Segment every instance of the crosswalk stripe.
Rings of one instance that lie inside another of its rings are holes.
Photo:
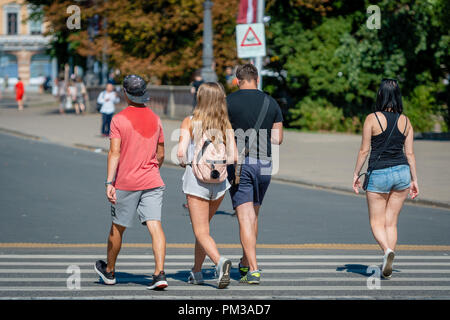
[[[90,266],[94,264],[93,262],[27,262],[0,262],[0,266],[14,266],[18,265],[23,266],[67,266],[71,265],[84,266]],[[258,266],[292,266],[331,266],[342,267],[336,262],[259,262]],[[423,262],[395,262],[395,266],[428,266],[432,267],[437,266],[450,266],[450,262],[429,262],[425,261]],[[117,262],[116,266],[154,266],[155,262]],[[185,266],[190,263],[185,262],[165,262],[165,266]],[[361,264],[361,261],[346,261],[345,264],[348,265]],[[381,261],[372,261],[371,263],[375,265],[381,264]]]
[[[306,269],[290,268],[288,269],[263,269],[262,272],[263,274],[268,273],[281,273],[279,274],[288,273],[323,273],[338,274],[344,272],[350,272],[354,271],[363,272],[368,268],[344,268],[343,270],[329,269]],[[66,273],[66,269],[30,269],[19,268],[15,269],[0,269],[0,273],[12,274],[19,273]],[[450,269],[402,269],[399,273],[406,274],[412,274],[416,273],[420,274],[435,273],[441,273],[445,274],[450,273]],[[150,269],[121,269],[116,272],[143,273],[148,273]],[[186,273],[189,271],[185,269],[165,269],[166,274],[180,272]],[[94,272],[92,267],[92,269],[81,269],[81,272]],[[393,272],[396,274],[396,271]]]
[[[0,300],[113,300],[117,299],[126,300],[185,300],[188,298],[192,300],[204,300],[206,296],[196,295],[177,295],[164,295],[160,296],[156,295],[104,295],[100,297],[96,296],[85,296],[87,295],[73,297],[71,296],[31,296],[9,297],[0,297]],[[374,297],[361,295],[353,296],[346,294],[347,295],[309,296],[292,296],[286,295],[282,297],[286,299],[307,300],[330,300],[328,299],[360,300],[375,299]],[[234,300],[248,300],[250,299],[248,295],[235,295],[231,296],[215,296],[214,300],[225,300],[230,301],[230,298]],[[256,297],[251,296],[251,300],[272,300],[274,299],[273,295],[267,296],[260,295]]]
[[[257,260],[272,259],[331,259],[329,260],[338,259],[348,260],[355,259],[369,259],[380,259],[383,255],[306,255],[300,254],[296,255],[257,255]],[[106,254],[92,255],[81,255],[77,254],[71,255],[45,254],[5,254],[0,255],[0,259],[100,259],[105,258]],[[398,255],[394,258],[397,260],[412,260],[416,259],[431,260],[450,260],[450,256],[421,255],[417,256]],[[118,257],[119,260],[124,259],[153,259],[153,254],[131,255],[127,255],[125,254]],[[189,255],[166,255],[166,260],[175,259],[192,259],[194,258],[193,254]],[[232,259],[240,259],[243,255],[226,255],[227,258]]]
[[[303,278],[299,277],[295,278],[268,278],[264,277],[262,281],[265,282],[367,282],[367,277],[352,278],[346,277],[337,277]],[[51,278],[29,278],[23,277],[19,278],[16,277],[12,278],[0,278],[0,282],[67,282],[67,277]],[[446,282],[450,282],[450,277],[444,278],[435,278],[429,277],[421,278],[407,277],[401,278],[396,275],[394,278],[389,279],[389,283],[396,282]],[[117,277],[118,283],[132,282],[139,283],[148,283],[151,279],[150,275],[144,278]],[[81,277],[81,282],[93,282],[99,281],[99,277],[89,278]],[[177,282],[187,283],[187,281],[173,278],[167,276],[168,283]],[[214,279],[205,279],[205,282],[214,282]],[[230,280],[233,282],[240,282],[237,280]]]
[[[240,286],[230,286],[222,291],[294,291],[373,291],[364,286],[260,286],[262,285],[255,286],[244,285]],[[68,292],[97,291],[149,291],[145,286],[134,287],[136,286],[110,288],[112,287],[98,286],[100,287],[86,287],[76,290],[71,290],[64,287],[0,287],[0,291],[6,291],[10,292],[21,291],[64,291]],[[381,285],[379,290],[388,291],[450,291],[450,286],[391,286]],[[219,289],[209,286],[170,286],[165,290],[178,291],[214,291]]]

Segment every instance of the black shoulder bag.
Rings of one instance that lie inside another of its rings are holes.
[[[384,144],[384,145],[377,158],[373,165],[374,169],[376,166],[376,165],[380,159],[382,154],[384,153],[388,144],[388,140],[389,141],[394,130],[397,125],[398,119],[399,119],[399,115],[397,115],[397,117],[393,127],[389,135]],[[362,187],[362,188],[365,192],[367,189],[370,177],[371,174],[373,170],[367,170],[367,172],[363,173],[358,176],[358,180],[359,180],[361,176],[365,175],[364,181]]]
[[[250,150],[250,146],[246,144],[242,151],[239,154],[238,158],[238,162],[235,166],[235,175],[233,183],[234,185],[238,185],[240,182],[240,177],[242,170],[242,162],[245,161],[245,157],[249,154]],[[256,123],[254,129],[258,132],[264,120],[267,113],[270,102],[270,101],[267,95],[265,95],[262,108],[260,112]]]

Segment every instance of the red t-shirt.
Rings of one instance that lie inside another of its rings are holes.
[[[164,138],[161,120],[153,111],[146,107],[137,107],[129,106],[113,117],[110,128],[110,138],[121,138],[121,146],[120,157],[114,185],[117,189],[130,191],[143,190],[164,186],[160,173],[157,158],[157,143],[164,143]]]

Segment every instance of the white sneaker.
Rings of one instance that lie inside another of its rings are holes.
[[[221,257],[217,266],[216,265],[217,283],[219,289],[223,289],[227,287],[230,283],[230,273],[232,265],[232,262],[228,259]]]
[[[390,278],[392,274],[393,265],[393,261],[395,256],[395,252],[388,248],[385,253],[383,260],[382,273],[383,277],[388,278]]]
[[[191,269],[188,279],[188,283],[198,285],[200,285],[204,283],[203,276],[201,271],[199,272],[193,272]]]

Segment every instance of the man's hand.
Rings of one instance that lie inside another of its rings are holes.
[[[115,187],[110,184],[106,186],[106,195],[109,201],[113,204],[117,203],[116,202],[116,191]]]

